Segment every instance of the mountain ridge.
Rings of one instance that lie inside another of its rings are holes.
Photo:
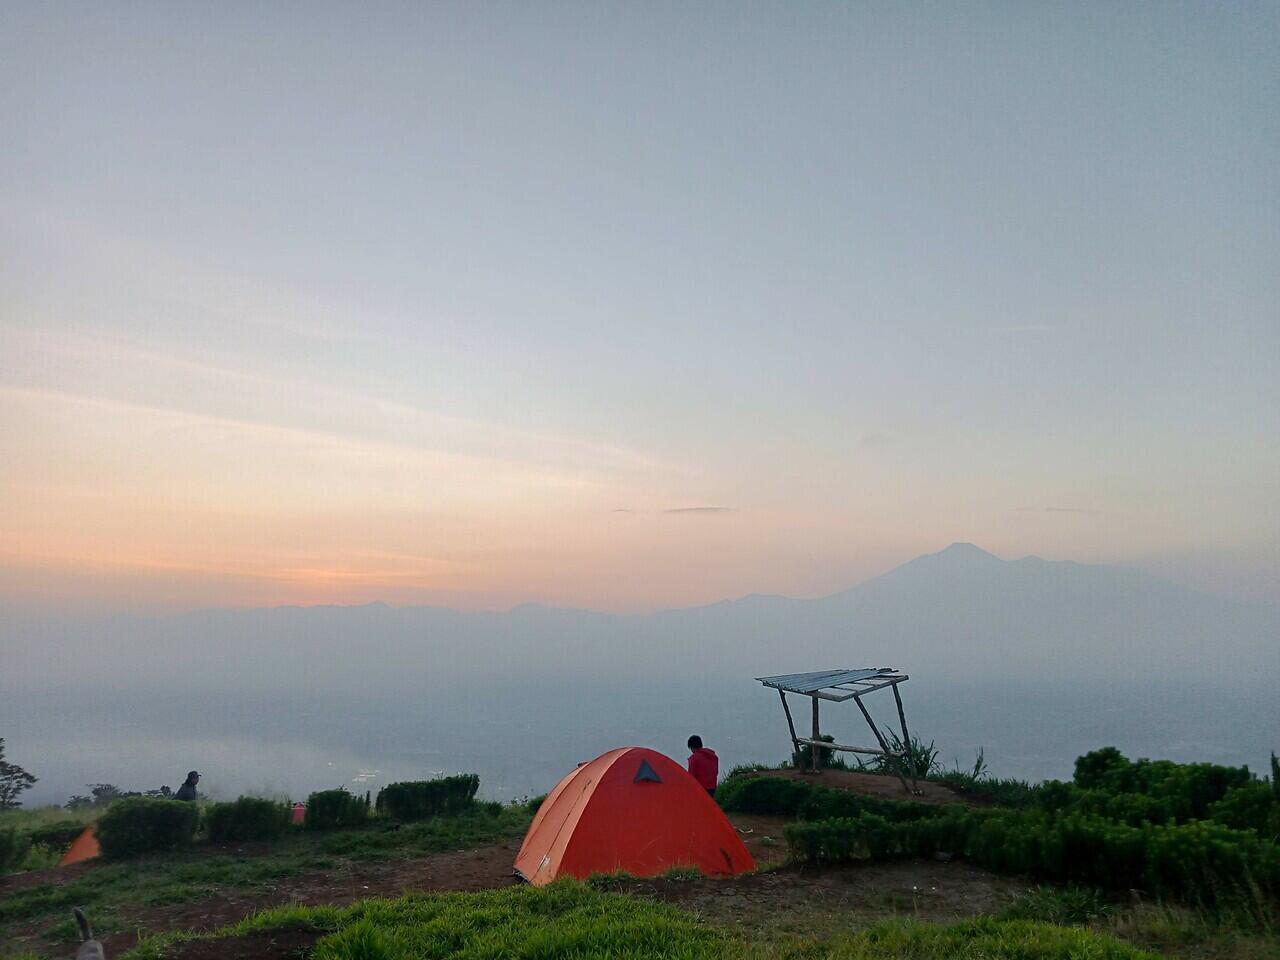
[[[373,689],[467,683],[590,682],[626,675],[636,682],[669,683],[673,677],[718,680],[731,675],[755,676],[882,662],[916,671],[924,664],[935,677],[1088,679],[1169,675],[1276,677],[1280,672],[1273,646],[1280,633],[1280,611],[1203,594],[1127,567],[1025,558],[1006,561],[971,544],[956,544],[905,563],[836,594],[805,600],[760,593],[700,606],[629,615],[524,603],[505,611],[463,611],[441,606],[291,606],[195,612],[158,618],[115,618],[79,625],[23,629],[0,623],[0,652],[11,643],[24,656],[6,658],[16,682],[142,682],[174,687],[348,689]]]

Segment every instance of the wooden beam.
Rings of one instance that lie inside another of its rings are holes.
[[[827,741],[816,741],[809,738],[799,738],[798,743],[804,745],[812,745],[816,743],[827,749],[842,752],[849,752],[870,755],[896,757],[901,755],[873,748],[856,747]]]
[[[815,695],[812,699],[812,739],[816,742],[820,742],[819,718],[819,697]],[[815,746],[811,746],[812,769],[816,773],[819,771],[820,761],[819,749]]]
[[[855,697],[860,697],[871,692],[877,691],[886,687],[895,686],[899,681],[896,679],[891,679],[860,690],[855,694]]]
[[[892,688],[902,731],[904,750],[904,757],[910,758],[909,766],[912,782],[912,791],[919,793],[918,778],[922,773],[916,769],[915,759],[911,752],[911,742],[902,701],[896,682]]]
[[[799,742],[790,710],[786,698],[785,692],[778,688],[779,694],[787,721],[790,734],[793,745],[793,751],[799,751]]]

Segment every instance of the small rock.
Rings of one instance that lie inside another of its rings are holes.
[[[933,859],[940,862],[951,862],[954,855],[950,852],[938,851],[933,854]]]

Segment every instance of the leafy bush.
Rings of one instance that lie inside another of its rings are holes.
[[[807,821],[856,816],[863,813],[874,813],[892,821],[905,821],[940,816],[947,808],[908,801],[898,801],[864,795],[781,777],[743,777],[729,779],[718,788],[716,798],[722,809],[730,812],[762,814],[789,817]]]
[[[1211,820],[1236,829],[1252,829],[1267,837],[1274,838],[1280,835],[1280,802],[1271,783],[1257,782],[1231,789],[1223,799],[1212,803],[1209,808],[1209,815]]]
[[[1113,772],[1123,770],[1129,766],[1129,762],[1117,748],[1109,746],[1085,754],[1076,760],[1073,780],[1076,786],[1087,789],[1096,789],[1102,786],[1104,778]]]
[[[117,801],[98,820],[96,835],[104,858],[126,858],[150,852],[176,849],[191,844],[198,820],[198,808],[192,803],[137,797]]]
[[[717,789],[715,800],[725,811],[793,817],[797,815],[800,807],[815,788],[806,783],[782,777],[737,777],[724,781]]]
[[[313,792],[307,799],[303,826],[307,829],[331,829],[339,827],[357,825],[365,822],[369,814],[369,802],[367,797],[362,798],[353,795],[343,788]]]
[[[1128,760],[1115,747],[1107,747],[1086,754],[1076,760],[1074,783],[1079,788],[1100,790],[1112,794],[1132,793],[1159,797],[1165,804],[1170,818],[1180,822],[1208,817],[1210,805],[1223,799],[1230,790],[1255,781],[1247,767],[1230,767],[1208,763],[1178,764],[1170,761]]]
[[[414,781],[393,783],[379,791],[376,804],[378,811],[402,821],[420,820],[439,815],[456,815],[470,808],[478,791],[479,777],[473,774],[446,777],[428,781]]]
[[[204,821],[209,840],[214,843],[249,841],[267,841],[279,838],[291,824],[291,811],[289,805],[266,799],[250,797],[240,797],[237,801],[211,804],[204,810]]]
[[[544,793],[524,801],[524,806],[530,814],[536,814],[548,795]]]
[[[19,834],[15,828],[11,827],[6,829],[0,829],[0,871],[15,869],[21,865],[24,860],[31,845],[29,837],[24,834]]]
[[[45,846],[51,849],[64,852],[70,845],[84,830],[86,825],[81,822],[66,820],[51,823],[31,829],[28,835],[33,844]]]

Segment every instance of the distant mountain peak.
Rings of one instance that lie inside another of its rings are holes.
[[[954,542],[943,550],[929,556],[941,558],[956,559],[978,559],[998,562],[1000,558],[988,552],[969,542]]]

